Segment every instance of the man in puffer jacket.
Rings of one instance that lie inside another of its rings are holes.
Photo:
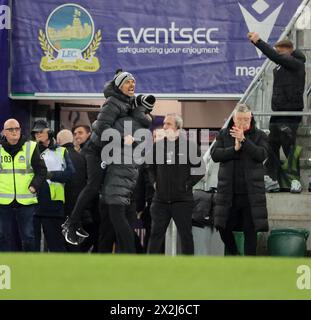
[[[133,109],[135,99],[134,95],[135,85],[135,79],[129,72],[121,72],[116,75],[112,81],[107,84],[104,92],[107,99],[92,127],[93,131],[89,142],[84,148],[84,152],[87,161],[88,181],[86,186],[79,195],[78,200],[70,218],[64,226],[66,240],[72,244],[78,244],[79,237],[88,237],[87,233],[81,228],[81,217],[84,209],[98,193],[103,179],[103,171],[102,166],[107,167],[105,163],[101,161],[101,151],[103,146],[102,137],[103,132],[114,127],[119,119],[126,118]],[[124,202],[117,201],[112,204],[114,197],[109,197],[109,215],[113,217],[112,221],[114,228],[122,231],[116,232],[121,252],[135,252],[134,245],[132,246],[133,231],[125,217],[124,209]],[[122,176],[122,182],[129,191],[126,191],[126,196],[131,196],[132,190],[135,186],[137,177],[137,168],[135,167],[120,171],[130,176]],[[123,138],[122,145],[131,145],[134,140],[132,135],[128,135]],[[105,180],[104,190],[111,183],[111,179]],[[107,177],[113,170],[117,167],[109,168],[108,166]],[[122,207],[115,207],[116,202]],[[117,222],[115,217],[120,218]],[[127,205],[129,200],[125,199]],[[121,234],[125,237],[120,236]]]
[[[136,107],[130,111],[129,116],[120,118],[115,123],[114,128],[120,133],[123,140],[120,146],[115,146],[114,151],[118,151],[121,158],[118,163],[114,162],[108,165],[103,184],[102,193],[104,201],[108,206],[109,215],[115,230],[117,239],[117,250],[121,253],[135,253],[133,226],[135,211],[132,210],[133,193],[135,189],[138,177],[138,166],[133,157],[133,153],[131,148],[131,144],[136,144],[132,138],[136,130],[144,128],[148,129],[151,125],[152,119],[149,113],[151,112],[156,99],[150,95],[148,96],[138,96],[135,100]],[[126,137],[124,130],[126,122],[132,123],[132,131]],[[102,160],[105,160],[104,152],[102,152]],[[129,141],[125,141],[128,137]]]
[[[80,238],[88,237],[88,233],[81,227],[81,219],[83,212],[91,202],[95,199],[99,192],[103,177],[104,170],[101,166],[101,152],[103,145],[101,136],[104,130],[111,129],[118,118],[127,116],[132,107],[134,98],[135,78],[129,73],[125,72],[121,72],[116,75],[113,80],[106,85],[104,92],[106,100],[99,113],[96,120],[92,126],[93,131],[89,140],[84,147],[84,154],[87,165],[87,184],[80,193],[70,218],[63,224],[63,231],[66,241],[74,245],[78,245]],[[132,141],[132,137],[124,137],[130,142]]]
[[[217,191],[215,199],[214,216],[214,227],[220,231],[221,237],[225,245],[227,254],[234,255],[238,255],[238,250],[234,238],[233,231],[243,231],[245,236],[244,249],[245,255],[256,255],[257,239],[257,232],[264,232],[268,231],[268,215],[266,201],[264,181],[264,170],[263,163],[267,156],[268,143],[266,134],[261,130],[257,128],[249,106],[245,104],[238,104],[234,111],[234,115],[227,127],[222,129],[217,136],[216,141],[211,150],[211,158],[216,163],[220,163],[218,175],[218,180]]]

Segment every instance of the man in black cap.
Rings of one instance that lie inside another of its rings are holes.
[[[38,196],[39,206],[35,216],[36,249],[40,252],[41,230],[41,226],[43,230],[49,251],[58,252],[66,251],[65,249],[61,226],[64,221],[64,207],[65,197],[64,184],[69,181],[75,171],[72,162],[66,149],[57,145],[53,137],[53,133],[45,120],[39,120],[34,123],[31,133],[38,144],[40,152],[48,170],[47,179],[43,184]]]

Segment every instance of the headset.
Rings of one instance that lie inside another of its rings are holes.
[[[49,129],[48,133],[47,131],[49,140],[53,140],[51,139],[55,138],[55,134],[53,130]]]

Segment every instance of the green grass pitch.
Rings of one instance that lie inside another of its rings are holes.
[[[0,265],[9,265],[11,272],[11,290],[0,290],[0,300],[7,299],[104,299],[115,300],[132,299],[136,300],[185,299],[195,300],[218,299],[311,299],[311,290],[301,290],[297,288],[297,280],[300,276],[297,272],[298,265],[306,265],[311,269],[311,260],[306,258],[297,259],[258,257],[253,258],[241,257],[188,257],[180,256],[176,257],[139,255],[134,256],[124,255],[58,254],[10,254],[0,253]],[[0,271],[0,281],[3,276]]]

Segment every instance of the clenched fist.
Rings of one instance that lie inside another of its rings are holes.
[[[257,42],[260,38],[259,34],[255,32],[248,32],[247,37],[248,35],[249,40],[254,43],[258,43]]]

